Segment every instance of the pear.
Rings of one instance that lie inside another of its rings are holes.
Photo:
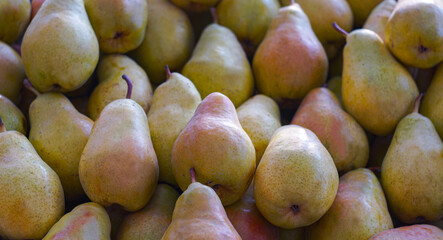
[[[189,176],[189,169],[195,168],[197,180],[213,188],[220,198],[225,207],[239,200],[246,191],[252,180],[256,164],[256,160],[254,146],[251,140],[240,124],[233,103],[224,95],[220,93],[212,93],[205,98],[200,104],[189,122],[177,138],[173,147],[171,161],[173,174],[178,184],[183,191],[191,184]]]
[[[217,13],[219,24],[228,27],[236,35],[244,50],[250,58],[252,57],[255,51],[263,39],[272,20],[280,7],[280,4],[278,0],[222,0],[217,6]]]
[[[373,236],[370,240],[400,240],[404,239],[411,240],[443,240],[443,232],[440,228],[429,225],[423,224],[421,225],[417,225],[405,226],[389,230],[386,230],[377,234]]]
[[[100,205],[92,202],[88,202],[77,206],[73,210],[62,217],[50,230],[42,240],[71,239],[110,240],[111,223],[105,209]]]
[[[278,105],[270,98],[265,95],[260,94],[251,98],[240,106],[237,110],[237,114],[241,125],[253,142],[256,154],[256,164],[258,165],[265,150],[274,132],[281,126],[280,119],[280,111]]]
[[[288,229],[280,228],[279,229],[279,240],[305,240],[306,238],[306,232],[305,228]]]
[[[253,68],[258,90],[262,93],[281,103],[287,100],[301,99],[306,95],[308,91],[323,84],[326,80],[328,68],[328,62],[326,54],[321,44],[315,35],[312,29],[308,18],[298,4],[291,4],[293,5],[281,8],[272,22],[263,41],[258,48],[253,60]]]
[[[124,80],[121,79],[122,74],[126,74],[130,79],[133,79],[134,90],[131,96],[131,99],[138,103],[143,108],[145,112],[148,112],[152,101],[152,88],[146,73],[135,61],[124,55],[113,54],[102,57],[98,66],[97,72],[99,83],[90,96],[88,104],[88,116],[95,121],[106,105],[117,99],[124,99],[127,91],[127,85]]]
[[[17,105],[19,101],[20,88],[21,90],[23,80],[25,79],[25,71],[23,63],[21,58],[19,54],[11,47],[5,43],[0,41],[0,94],[6,97],[12,101]]]
[[[363,25],[368,17],[376,6],[384,0],[347,0],[348,3],[352,10],[354,18],[354,26],[359,27]]]
[[[28,134],[27,133],[27,121],[25,117],[19,108],[15,107],[17,106],[7,98],[4,96],[0,94],[0,117],[3,121],[3,123],[6,129],[18,131],[24,135]]]
[[[121,206],[127,211],[137,211],[147,204],[153,193],[158,180],[158,167],[157,158],[152,145],[147,118],[143,108],[131,99],[132,84],[127,76],[123,75],[128,84],[127,98],[115,100],[106,106],[95,122],[88,140],[82,153],[79,165],[79,173],[80,181],[87,196],[93,201],[106,207],[116,203]]]
[[[443,108],[441,107],[443,103],[443,94],[442,96],[443,88],[443,63],[439,65],[430,85],[423,99],[423,103],[421,104],[420,113],[422,114],[431,120],[433,124],[440,136],[440,138],[443,138]]]
[[[309,227],[308,234],[310,240],[332,239],[349,240],[367,240],[376,233],[393,228],[392,220],[389,214],[385,197],[381,186],[374,173],[367,169],[359,168],[348,172],[340,178],[340,182],[337,195],[332,206],[324,216],[318,221]]]
[[[212,7],[214,6],[221,0],[172,0],[170,1],[179,7],[187,11],[194,12],[200,12],[209,10],[211,6]]]
[[[29,23],[31,14],[31,4],[29,0],[4,0],[0,2],[0,40],[9,44],[16,42],[22,35]]]
[[[165,81],[166,77],[164,69],[165,65],[168,65],[172,71],[180,71],[191,55],[194,43],[194,36],[192,27],[190,21],[185,12],[175,6],[167,0],[147,0],[148,4],[149,19],[146,30],[145,36],[140,46],[130,53],[130,56],[140,64],[149,75],[149,77],[153,84],[157,85]]]
[[[26,73],[30,81],[37,90],[41,92],[56,91],[67,92],[75,90],[81,87],[87,80],[94,70],[97,64],[99,55],[99,47],[97,39],[90,23],[85,9],[83,0],[46,0],[43,4],[27,29],[23,38],[21,50]]]
[[[123,0],[85,0],[85,7],[92,25],[97,37],[101,51],[105,53],[125,53],[138,47],[144,39],[148,18],[148,5],[147,0],[133,0],[129,1]]]
[[[167,67],[168,74],[168,78],[166,82],[162,84],[155,90],[151,108],[148,114],[149,127],[154,148],[158,159],[159,169],[159,180],[173,185],[177,185],[176,181],[172,172],[171,157],[173,146],[177,138],[194,114],[195,110],[201,102],[201,98],[199,93],[191,81],[179,73],[171,73]]]
[[[352,116],[347,113],[342,109],[338,100],[331,91],[326,88],[317,88],[310,91],[303,100],[292,120],[291,124],[302,126],[314,132],[331,155],[338,171],[341,174],[357,168],[365,167],[369,156],[369,144],[365,132]]]
[[[172,216],[176,202],[179,196],[178,192],[173,188],[166,184],[158,184],[158,185],[149,203],[140,211],[127,215],[124,219],[119,231],[117,239],[120,240],[159,240],[161,239],[172,220]]]
[[[340,76],[336,76],[328,80],[327,84],[327,88],[332,92],[333,92],[335,96],[339,101],[341,106],[342,104],[343,106],[342,95],[342,77]]]
[[[161,240],[190,239],[232,240],[242,240],[228,218],[218,195],[212,188],[197,182],[196,182],[194,169],[192,168],[188,173],[191,177],[191,183],[188,187],[178,199],[175,205],[172,217],[172,221]]]
[[[42,160],[26,137],[20,133],[15,131],[6,131],[6,130],[0,118],[0,184],[1,188],[0,201],[0,238],[9,239],[41,239],[58,219],[64,214],[64,205],[63,189],[59,178],[55,172]]]
[[[339,182],[339,178],[338,173],[331,156],[314,133],[308,129],[295,125],[288,125],[280,128],[275,132],[257,168],[254,180],[254,195],[257,207],[266,219],[273,224],[281,228],[292,229],[310,225],[322,217],[331,206],[336,195]]]
[[[31,20],[33,19],[43,3],[44,3],[45,0],[32,0],[31,3]]]
[[[190,79],[194,84],[203,98],[214,92],[219,92],[227,96],[234,104],[237,107],[245,101],[252,95],[254,86],[254,81],[251,68],[244,51],[233,32],[227,28],[216,23],[207,26],[203,32],[193,52],[191,59],[187,62],[182,71],[182,74]],[[214,20],[216,17],[214,12]]]
[[[385,35],[386,27],[388,20],[394,9],[397,3],[395,0],[385,0],[379,4],[374,8],[363,26],[363,28],[371,30],[378,34],[379,37],[384,41],[385,41]]]
[[[426,221],[437,221],[443,217],[443,175],[443,143],[430,120],[424,116],[418,113],[420,97],[416,101],[415,107],[413,112],[402,119],[397,126],[393,138],[383,162],[381,169],[381,182],[387,198],[390,209],[399,220],[405,223],[420,223]]]
[[[397,124],[412,108],[415,99],[418,95],[418,90],[414,81],[406,69],[394,59],[380,38],[375,32],[365,29],[360,29],[352,31],[347,37],[347,43],[344,50],[342,85],[342,95],[344,107],[348,113],[352,115],[362,127],[368,131],[377,135],[387,135],[393,132]]]
[[[67,200],[71,201],[76,200],[83,196],[84,194],[79,178],[78,171],[78,166],[83,149],[86,144],[94,122],[84,115],[78,112],[69,100],[62,93],[50,93],[40,94],[34,89],[38,97],[30,105],[29,111],[30,129],[29,139],[40,156],[58,175],[63,186],[64,192]],[[29,82],[24,82],[26,87],[32,89]]]
[[[443,60],[443,26],[443,1],[439,0],[399,0],[393,12],[389,18],[386,27],[385,34],[386,44],[395,57],[407,65],[418,68],[429,68],[435,66]]]

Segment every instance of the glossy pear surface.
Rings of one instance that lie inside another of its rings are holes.
[[[370,240],[401,240],[405,239],[410,240],[443,240],[443,231],[439,228],[434,226],[422,224],[423,225],[414,225],[401,227],[389,230],[384,231],[373,236]]]
[[[23,63],[21,58],[19,54],[15,50],[5,43],[0,41],[0,94],[6,97],[18,105],[19,100],[20,88],[21,90],[23,80],[25,79],[26,75]]]
[[[441,107],[443,104],[443,64],[440,64],[437,69],[437,71],[434,76],[432,81],[424,97],[421,105],[420,112],[431,120],[434,126],[442,139],[443,139],[443,108]]]
[[[31,4],[29,0],[2,0],[0,3],[0,40],[9,44],[16,42],[22,35],[28,24],[30,20],[31,12]]]
[[[0,117],[4,124],[6,129],[18,131],[24,135],[28,134],[27,133],[27,121],[25,117],[18,107],[6,97],[0,94]]]
[[[384,0],[384,1],[377,5],[373,10],[365,22],[363,28],[371,30],[378,34],[380,38],[384,41],[385,41],[385,37],[386,27],[388,20],[394,9],[397,3],[396,0]]]

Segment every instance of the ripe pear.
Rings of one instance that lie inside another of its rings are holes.
[[[376,6],[384,0],[347,0],[348,3],[352,10],[354,18],[354,26],[359,27],[363,25],[368,17]]]
[[[263,41],[258,48],[253,60],[253,68],[258,90],[262,93],[281,103],[287,100],[301,99],[306,95],[308,91],[323,84],[326,80],[328,68],[328,62],[326,54],[321,44],[315,35],[312,29],[308,18],[298,4],[293,4],[289,6],[281,8],[272,22]]]
[[[393,228],[392,220],[389,214],[385,197],[381,186],[374,173],[367,169],[359,168],[348,172],[340,178],[339,188],[333,204],[326,214],[318,221],[309,227],[308,234],[310,240],[332,239],[349,240],[367,240],[376,233]]]
[[[439,65],[430,85],[423,99],[423,103],[421,104],[420,113],[427,117],[431,120],[433,124],[440,136],[440,138],[443,138],[443,108],[441,107],[443,104],[443,63]]]
[[[178,185],[172,172],[171,157],[173,146],[177,138],[194,114],[195,110],[201,102],[201,98],[199,93],[191,81],[179,73],[169,73],[167,81],[159,86],[155,91],[152,102],[152,106],[148,114],[149,127],[154,148],[158,159],[159,169],[159,180],[174,185]]]
[[[172,71],[180,71],[191,55],[194,42],[194,35],[191,23],[186,13],[171,3],[167,0],[147,0],[148,4],[149,20],[147,25],[145,37],[140,46],[130,53],[130,56],[140,64],[149,75],[150,80],[153,84],[157,85],[165,81],[166,77],[164,69],[165,65],[168,65]]]
[[[363,28],[371,30],[378,34],[380,38],[384,41],[385,41],[385,33],[386,27],[388,20],[394,9],[397,3],[396,0],[385,0],[379,4],[374,8],[363,26]]]
[[[214,6],[221,0],[171,0],[172,3],[181,8],[187,11],[194,12],[200,12],[209,10],[211,6],[212,7]]]
[[[435,66],[443,60],[443,1],[439,0],[399,0],[387,23],[385,36],[386,44],[395,57],[407,65],[418,68],[429,68]]]
[[[331,91],[326,88],[317,88],[310,91],[303,100],[292,120],[291,124],[302,126],[313,131],[332,156],[337,170],[341,174],[357,168],[365,167],[369,156],[369,146],[366,134],[361,126],[356,122],[354,118],[342,109],[338,100]]]
[[[13,130],[17,131],[25,135],[27,134],[27,121],[24,115],[23,114],[17,106],[7,98],[4,96],[0,94],[0,118],[1,118],[6,129]]]
[[[88,104],[88,116],[95,121],[106,105],[117,99],[121,99],[125,98],[128,88],[124,80],[121,78],[122,74],[126,74],[132,80],[134,87],[134,91],[132,92],[131,99],[138,103],[143,108],[145,112],[148,112],[152,101],[152,88],[146,73],[135,61],[124,55],[113,54],[102,57],[98,66],[97,72],[99,83],[90,96]]]
[[[11,47],[5,43],[0,41],[0,94],[6,97],[12,101],[17,105],[19,101],[19,96],[23,81],[26,75],[23,63],[21,58],[19,54]]]
[[[401,240],[405,239],[410,240],[443,240],[443,232],[440,228],[429,225],[423,224],[421,225],[417,225],[405,226],[389,230],[386,230],[377,234],[373,236],[370,240]]]
[[[339,182],[339,178],[338,173],[331,156],[314,133],[308,129],[295,125],[288,125],[280,128],[275,132],[258,166],[254,179],[254,195],[257,207],[266,219],[273,224],[282,228],[291,229],[310,225],[322,217],[331,206],[336,195]]]
[[[249,57],[252,57],[255,51],[263,39],[272,20],[280,7],[280,4],[278,0],[222,0],[217,6],[217,13],[219,24],[228,27],[236,35],[244,50]]]
[[[343,105],[342,96],[342,77],[340,76],[336,76],[328,80],[327,84],[327,88],[332,92],[333,92],[335,96],[339,101],[341,106]]]
[[[229,220],[224,209],[221,201],[217,194],[212,188],[195,181],[195,173],[192,168],[188,173],[191,177],[191,183],[178,199],[173,212],[172,221],[161,240],[190,239],[232,240],[241,240],[241,238]]]
[[[135,213],[131,213],[125,217],[119,231],[117,239],[120,240],[159,240],[161,239],[172,220],[172,216],[176,202],[179,196],[178,192],[173,188],[166,184],[158,184],[154,193],[149,203],[141,210]]]
[[[182,190],[186,190],[191,183],[189,175],[189,170],[195,167],[196,177],[197,181],[201,182],[213,188],[220,198],[225,207],[237,201],[244,194],[252,180],[256,164],[256,160],[254,146],[251,140],[240,124],[238,117],[233,104],[226,96],[220,93],[212,93],[205,98],[200,104],[189,122],[177,138],[173,147],[171,164],[174,177]]]
[[[110,222],[109,217],[106,211],[100,204],[89,202],[77,206],[73,210],[62,217],[50,230],[42,240],[71,239],[110,240],[111,223]]]
[[[381,167],[381,180],[391,212],[401,221],[408,224],[415,223],[421,223],[425,221],[437,221],[443,217],[443,175],[443,143],[430,120],[424,116],[418,113],[420,97],[416,101],[415,107],[413,112],[402,119],[397,126],[393,138]]]
[[[55,172],[42,160],[26,137],[20,133],[15,131],[6,131],[6,130],[0,118],[0,184],[1,188],[0,201],[0,237],[6,239],[41,239],[58,219],[64,214],[64,205],[63,189],[59,178]]]
[[[40,156],[59,176],[64,190],[65,196],[68,201],[76,200],[83,196],[84,192],[80,183],[78,169],[80,158],[83,150],[86,144],[94,122],[84,115],[78,112],[69,100],[62,93],[46,93],[44,94],[38,94],[37,98],[32,102],[29,110],[30,130],[29,139]],[[24,84],[30,88],[29,82]]]
[[[94,70],[97,64],[99,55],[99,45],[85,9],[83,0],[46,0],[30,24],[25,33],[21,48],[23,61],[28,78],[36,89],[41,92],[57,91],[66,92],[72,91],[81,87],[87,80]]]
[[[352,115],[362,127],[368,131],[377,135],[387,135],[393,132],[397,124],[413,107],[414,100],[418,95],[418,90],[414,81],[407,70],[391,55],[381,39],[375,32],[365,29],[360,29],[352,31],[347,37],[347,43],[344,49],[342,88],[342,95],[344,107],[348,113]]]
[[[265,95],[260,94],[251,98],[240,106],[237,110],[237,114],[241,125],[253,142],[256,154],[256,164],[258,165],[265,150],[274,132],[281,126],[280,117],[280,111],[278,106],[275,101]]]
[[[133,0],[129,1],[123,0],[85,0],[85,7],[99,43],[100,50],[105,53],[125,53],[138,47],[144,39],[148,18],[148,5],[147,0]]]
[[[31,4],[29,0],[2,0],[0,3],[0,40],[9,44],[16,42],[22,35],[29,23],[31,14]]]
[[[152,145],[147,118],[143,108],[137,103],[130,99],[132,86],[128,77],[124,74],[124,78],[128,83],[127,99],[117,99],[106,106],[95,122],[88,140],[82,153],[79,165],[79,171],[80,181],[87,196],[93,201],[106,207],[116,203],[121,206],[127,211],[137,211],[146,205],[154,192],[158,179],[158,167],[157,158]]]

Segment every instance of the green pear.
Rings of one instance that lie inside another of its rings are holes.
[[[313,131],[332,156],[337,170],[341,174],[357,168],[365,167],[369,156],[369,146],[366,134],[361,126],[356,122],[354,118],[342,109],[338,100],[331,91],[326,88],[317,88],[310,91],[303,100],[292,120],[291,124],[302,126]]]
[[[62,217],[50,230],[42,240],[71,239],[110,240],[111,223],[110,222],[109,217],[106,211],[100,204],[89,202],[77,206],[73,210]]]
[[[376,233],[393,228],[393,224],[387,206],[386,200],[381,186],[374,173],[367,169],[359,168],[348,172],[340,178],[339,188],[333,204],[326,214],[318,221],[308,228],[308,240],[332,239],[349,240],[367,240]]]
[[[352,10],[354,18],[354,26],[359,27],[363,25],[368,17],[376,6],[384,0],[347,0],[348,3]]]
[[[126,74],[131,79],[133,79],[134,90],[131,96],[131,99],[138,103],[143,108],[145,112],[148,112],[152,101],[152,88],[146,73],[135,61],[124,55],[113,54],[102,57],[98,66],[97,72],[99,83],[90,96],[88,103],[88,116],[95,121],[106,105],[117,99],[124,99],[128,89],[125,81],[121,78],[122,74]]]
[[[25,117],[18,107],[6,97],[0,94],[0,117],[3,121],[3,123],[6,129],[18,131],[24,135],[28,134],[27,133],[27,121]]]
[[[363,26],[363,28],[371,30],[378,34],[380,38],[384,41],[385,41],[385,35],[386,27],[388,20],[394,9],[397,3],[396,0],[385,0],[379,4],[374,8]]]
[[[327,88],[332,92],[334,93],[336,98],[339,100],[341,106],[342,104],[343,106],[342,95],[342,77],[340,76],[336,76],[328,80],[327,84]]]
[[[172,71],[180,71],[191,55],[194,44],[194,36],[192,27],[189,19],[185,12],[172,4],[167,0],[147,0],[148,4],[149,19],[146,30],[145,36],[140,46],[130,53],[130,56],[140,64],[149,75],[149,77],[153,84],[157,85],[165,81],[166,77],[164,69],[165,65],[168,65]]]
[[[430,85],[423,99],[423,103],[421,104],[420,113],[429,118],[432,122],[440,136],[440,138],[443,138],[443,108],[441,107],[443,104],[443,94],[442,96],[443,89],[443,63],[439,65]]]
[[[429,225],[423,224],[421,225],[415,225],[399,227],[394,229],[384,231],[377,234],[370,238],[370,240],[400,240],[404,239],[411,240],[443,240],[443,230],[437,227]]]
[[[0,41],[0,85],[2,86],[0,89],[0,94],[6,97],[12,101],[17,105],[19,101],[20,90],[22,86],[22,83],[26,76],[24,66],[21,58],[19,54],[13,49],[5,43]]]
[[[393,12],[389,18],[387,23],[385,36],[386,44],[395,57],[407,65],[418,68],[429,68],[435,66],[443,60],[443,1],[439,0],[399,0]]]
[[[418,113],[420,96],[417,101],[413,112],[402,119],[397,126],[393,138],[381,167],[381,182],[386,195],[391,212],[401,221],[408,224],[415,223],[421,223],[427,221],[437,221],[443,217],[443,175],[443,143],[432,123],[428,118]]]
[[[115,100],[106,106],[95,122],[88,140],[82,153],[79,165],[79,173],[80,181],[85,192],[91,200],[106,207],[116,203],[121,206],[127,211],[137,211],[146,205],[151,197],[157,184],[159,171],[157,160],[151,141],[147,117],[142,107],[131,99],[132,84],[127,76],[123,75],[128,84],[127,98]]]
[[[281,126],[280,117],[280,111],[278,106],[275,101],[265,95],[260,94],[251,98],[240,106],[237,110],[237,114],[241,125],[251,139],[255,149],[256,154],[256,164],[258,165],[267,146],[274,132]]]
[[[252,57],[255,51],[263,39],[272,20],[280,7],[280,4],[278,0],[222,0],[217,6],[217,13],[219,24],[228,27],[236,35],[244,50],[250,58]]]
[[[191,81],[179,73],[169,73],[167,81],[159,86],[155,91],[153,97],[152,106],[148,114],[149,127],[154,148],[157,155],[159,167],[159,180],[174,185],[178,185],[172,172],[171,157],[173,146],[177,138],[194,114],[195,110],[201,102],[201,98],[199,93]]]
[[[221,0],[171,0],[172,3],[181,8],[187,11],[194,12],[200,12],[209,10],[211,6],[212,7],[214,6]]]
[[[190,79],[194,84],[203,98],[214,92],[219,92],[227,96],[234,104],[237,107],[245,101],[252,95],[254,87],[254,81],[251,68],[245,53],[233,32],[227,28],[216,23],[207,26],[203,32],[193,52],[191,59],[187,62],[182,71],[182,74]]]
[[[270,222],[275,225],[282,228],[291,229],[310,225],[315,222],[323,216],[332,204],[336,195],[339,182],[339,178],[338,173],[331,156],[315,134],[308,129],[295,125],[288,125],[280,128],[275,132],[257,168],[254,180],[254,195],[257,207],[265,218]]]
[[[258,91],[274,99],[279,103],[301,99],[306,95],[308,91],[323,84],[326,80],[328,69],[328,60],[325,52],[320,42],[317,38],[312,29],[308,18],[298,4],[291,4],[293,5],[281,8],[272,22],[263,41],[258,48],[253,60],[253,68]]]
[[[97,39],[90,23],[85,9],[83,0],[46,0],[30,24],[25,33],[21,48],[23,61],[27,76],[33,85],[38,91],[43,92],[56,91],[67,92],[75,90],[81,87],[87,80],[94,70],[97,64],[99,56],[99,47]]]
[[[413,107],[414,100],[418,95],[418,90],[414,81],[407,70],[391,55],[381,39],[375,32],[365,29],[358,29],[347,35],[347,43],[344,50],[342,85],[342,95],[344,107],[348,113],[352,115],[362,127],[368,131],[377,135],[387,135],[393,132],[397,124]]]
[[[158,185],[149,203],[141,210],[130,214],[125,217],[119,231],[117,239],[120,240],[159,240],[161,239],[172,220],[172,216],[176,202],[179,196],[178,192],[173,188],[166,184],[158,184]]]
[[[41,239],[53,225],[57,222],[64,212],[64,205],[63,189],[59,178],[55,172],[42,160],[26,137],[20,133],[15,131],[6,131],[6,130],[0,118],[0,184],[1,188],[0,201],[0,237],[6,239]]]
[[[94,122],[84,115],[78,112],[69,100],[62,93],[52,93],[38,94],[37,97],[30,106],[29,110],[30,130],[29,139],[40,156],[58,175],[63,186],[64,192],[67,200],[70,201],[76,200],[84,195],[84,193],[79,179],[78,168],[81,155],[86,144]],[[29,82],[25,82],[25,86],[30,87]]]
[[[129,1],[123,0],[84,0],[86,10],[99,43],[100,50],[105,53],[125,53],[138,47],[144,39],[148,18],[148,5],[147,0],[133,0]]]
[[[246,191],[251,182],[255,171],[256,161],[254,146],[251,140],[240,124],[236,111],[232,102],[224,95],[220,93],[212,93],[205,98],[200,104],[189,122],[177,138],[173,147],[171,161],[173,174],[178,184],[183,191],[186,190],[191,183],[189,176],[189,169],[195,168],[197,180],[212,187],[220,198],[225,207],[239,200]]]
[[[11,44],[19,40],[29,23],[31,14],[31,4],[29,0],[2,0],[0,3],[0,41],[7,42],[5,43]]]
[[[212,188],[195,181],[195,174],[194,169],[190,169],[188,174],[191,174],[191,183],[178,199],[175,205],[172,217],[172,221],[161,240],[190,239],[233,240],[241,240],[241,238],[229,220],[218,195]]]

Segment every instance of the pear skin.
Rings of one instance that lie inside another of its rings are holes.
[[[443,88],[443,64],[440,64],[437,69],[437,70],[427,91],[423,99],[420,109],[420,113],[429,118],[432,122],[434,126],[439,134],[440,138],[443,138],[443,108],[441,107],[443,104],[443,94],[442,96]]]
[[[348,3],[352,10],[354,18],[354,26],[359,27],[363,25],[368,17],[376,6],[384,0],[347,0]]]
[[[363,26],[363,28],[371,30],[378,34],[380,38],[384,41],[385,41],[385,37],[386,27],[388,20],[394,9],[397,3],[396,0],[385,0],[379,4],[374,8]]]
[[[50,230],[42,240],[71,239],[77,239],[106,240],[110,240],[111,223],[108,215],[105,209],[100,204],[89,202],[77,206],[73,210],[62,217]]]
[[[23,63],[21,58],[19,54],[11,47],[5,43],[0,41],[0,84],[1,86],[0,90],[0,94],[6,97],[16,104],[20,103],[19,102],[20,88],[21,90],[23,80],[25,79],[26,75]]]
[[[443,240],[443,232],[440,228],[429,225],[423,224],[421,225],[414,225],[401,227],[381,232],[373,236],[370,240],[400,240],[404,239],[411,240]]]
[[[275,132],[257,168],[254,178],[254,195],[257,207],[265,218],[273,224],[281,228],[290,229],[307,226],[312,224],[322,217],[331,206],[336,195],[339,182],[339,178],[338,173],[331,156],[314,133],[308,129],[295,125],[288,125],[280,128]]]
[[[29,0],[7,0],[0,2],[0,40],[9,44],[16,42],[22,35],[29,23],[31,14],[31,4]]]
[[[178,137],[173,147],[171,164],[174,177],[182,190],[186,190],[191,183],[189,175],[189,169],[195,168],[196,176],[197,181],[201,182],[213,188],[220,198],[225,207],[237,201],[246,191],[252,180],[256,164],[255,149],[251,140],[240,124],[233,103],[224,95],[220,93],[212,93],[205,98],[199,105],[191,119]]]
[[[17,106],[7,98],[4,96],[0,94],[0,118],[1,118],[6,129],[18,131],[24,135],[28,134],[27,133],[27,120],[23,114]]]
[[[221,0],[171,0],[172,3],[181,8],[187,11],[192,12],[200,12],[209,10],[211,6],[212,7],[214,6]]]

